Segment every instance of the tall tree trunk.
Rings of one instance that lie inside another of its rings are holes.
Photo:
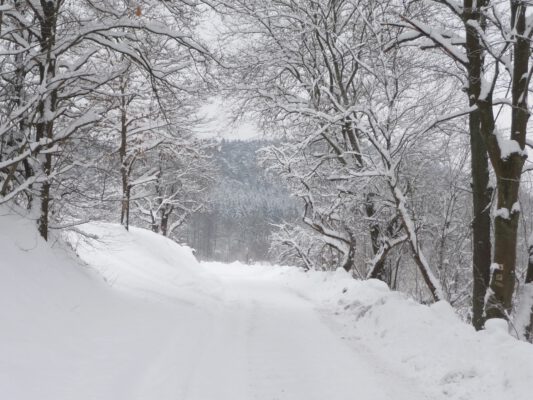
[[[39,63],[40,84],[46,84],[55,78],[56,68],[56,61],[53,53],[57,23],[57,16],[59,11],[56,7],[55,2],[41,0],[41,5],[43,12],[43,17],[40,21],[41,35],[40,41],[41,53],[45,59]],[[45,181],[41,184],[40,193],[41,206],[40,209],[40,216],[38,220],[38,231],[45,240],[48,240],[49,219],[51,196],[51,186],[50,177],[52,169],[52,155],[47,152],[41,160]],[[58,98],[57,93],[57,89],[54,89],[38,103],[38,112],[39,118],[36,125],[36,140],[53,139],[54,121],[52,117],[56,111]]]
[[[40,217],[38,221],[38,229],[41,236],[46,240],[48,240],[49,219],[50,201],[50,190],[51,186],[49,180],[42,183],[40,195],[41,208],[40,213]],[[51,170],[51,155],[46,154],[45,160],[44,171],[45,175],[49,177]]]
[[[472,264],[473,282],[472,305],[472,323],[476,330],[482,329],[484,322],[484,309],[485,297],[490,278],[491,252],[491,231],[490,210],[492,191],[489,187],[489,165],[486,146],[481,130],[480,112],[476,110],[470,113],[469,120],[472,184],[472,209],[473,213],[472,232]],[[472,0],[464,0],[464,23],[466,31],[466,51],[469,63],[467,68],[469,105],[475,106],[481,91],[481,81],[484,58],[482,45],[477,31],[472,21],[476,22],[478,26],[485,27],[485,23],[481,19],[481,14],[473,8]]]
[[[473,218],[472,227],[472,248],[473,252],[472,259],[473,286],[472,303],[472,323],[476,330],[482,329],[484,322],[484,305],[486,292],[489,285],[491,258],[491,227],[490,210],[492,191],[489,187],[489,169],[486,148],[479,130],[479,114],[476,110],[470,116],[470,138],[471,154]]]
[[[497,179],[497,210],[494,222],[494,257],[491,269],[490,290],[485,306],[485,311],[487,318],[507,318],[511,310],[515,284],[516,251],[520,210],[518,198],[522,171],[526,156],[524,152],[529,115],[528,104],[528,89],[529,81],[528,77],[529,61],[531,55],[529,38],[525,36],[526,28],[526,7],[518,2],[511,2],[511,26],[513,26],[513,76],[511,89],[512,99],[512,115],[510,140],[505,139],[501,144],[496,130],[492,107],[492,92],[487,99],[479,99],[478,104],[481,114],[481,126],[486,125],[484,132],[489,154]]]
[[[121,210],[121,214],[120,223],[124,226],[126,230],[129,230],[130,189],[129,178],[129,170],[127,152],[127,113],[126,109],[127,105],[127,101],[125,95],[125,82],[121,80],[120,90],[122,95],[121,100],[121,131],[119,152],[122,189]]]
[[[487,318],[507,318],[511,306],[514,289],[518,222],[520,210],[518,206],[518,195],[522,170],[525,158],[524,153],[527,123],[529,117],[528,100],[530,44],[533,33],[526,25],[527,4],[521,1],[510,1],[510,25],[502,27],[503,39],[513,50],[509,58],[513,70],[511,71],[512,119],[510,139],[501,137],[495,129],[493,94],[500,69],[501,59],[495,61],[492,67],[493,78],[487,80],[486,87],[483,87],[484,65],[484,54],[488,52],[485,41],[486,19],[484,15],[490,8],[490,0],[464,0],[462,10],[447,2],[438,2],[447,4],[456,14],[460,13],[466,30],[466,43],[467,63],[456,55],[449,53],[456,60],[466,66],[468,73],[468,85],[469,103],[477,107],[470,117],[472,155],[474,203],[474,324],[478,328],[483,321],[479,314],[479,304],[486,280],[486,268],[490,250],[487,232],[487,221],[485,213],[489,204],[490,191],[485,184],[487,176],[482,148],[484,144],[497,179],[497,205],[498,209],[494,222],[494,249],[493,262],[490,267],[490,278],[489,289],[485,297],[484,313]],[[433,38],[430,32],[415,23],[414,25],[420,33],[431,39],[441,48],[448,50],[447,45]],[[477,127],[484,143],[478,142]]]

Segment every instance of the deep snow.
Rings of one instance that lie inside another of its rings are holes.
[[[386,288],[380,281],[355,281],[344,273],[305,273],[294,268],[196,262],[191,251],[151,232],[134,228],[129,233],[116,224],[92,223],[80,228],[87,236],[71,233],[67,237],[80,259],[59,240],[51,246],[39,239],[33,223],[2,207],[0,217],[0,399],[27,400],[137,400],[275,400],[350,400],[500,399],[529,400],[533,378],[533,346],[516,340],[497,325],[480,334],[459,320],[445,302],[426,307]]]

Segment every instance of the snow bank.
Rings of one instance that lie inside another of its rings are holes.
[[[336,313],[338,325],[332,328],[340,330],[345,338],[355,347],[363,347],[395,369],[435,390],[435,396],[448,399],[490,400],[494,399],[525,400],[531,398],[531,383],[533,379],[533,345],[514,339],[497,321],[490,324],[485,331],[477,332],[458,318],[449,304],[441,302],[428,306],[422,305],[397,292],[390,291],[384,283],[378,280],[356,281],[342,270],[334,273],[313,272],[307,273],[280,266],[275,272],[263,272],[273,279],[275,274],[300,295],[310,300],[327,313]]]
[[[38,235],[34,221],[17,215],[23,210],[0,208],[0,398],[18,400],[48,400],[175,399],[180,387],[175,376],[186,376],[190,363],[199,350],[198,338],[211,324],[210,311],[217,300],[202,295],[208,286],[216,287],[216,283],[202,276],[201,267],[188,250],[152,233],[136,229],[128,233],[108,224],[93,224],[81,228],[106,240],[81,240],[77,235],[71,236],[84,263],[60,240],[45,242]],[[158,265],[147,260],[153,257]]]
[[[132,227],[127,232],[122,225],[100,222],[94,222],[83,225],[78,229],[78,233],[72,232],[68,233],[68,240],[82,260],[100,273],[112,287],[124,291],[130,292],[150,298],[166,296],[172,299],[180,298],[188,301],[199,296],[204,300],[206,295],[214,297],[220,289],[213,277],[207,274],[194,256],[192,250],[156,233],[143,229]]]

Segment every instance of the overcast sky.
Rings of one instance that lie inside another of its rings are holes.
[[[199,137],[211,138],[216,137],[230,139],[250,140],[261,136],[259,129],[251,121],[243,120],[234,121],[232,116],[230,104],[221,98],[213,96],[200,110],[199,116],[206,119],[207,122],[197,129]],[[212,44],[216,43],[219,39],[220,32],[224,30],[224,23],[218,15],[209,9],[204,15],[202,21],[197,28],[197,33],[203,42]],[[225,46],[229,45],[225,42]]]
[[[234,121],[232,117],[230,107],[219,98],[213,97],[209,102],[202,106],[199,113],[200,117],[205,118],[206,122],[197,129],[198,135],[205,138],[211,138],[216,137],[230,139],[250,140],[261,136],[259,129],[250,121],[244,120]]]

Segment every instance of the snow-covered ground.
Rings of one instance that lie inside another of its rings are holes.
[[[136,228],[128,232],[114,224],[94,223],[80,227],[87,235],[69,234],[68,238],[80,259],[59,240],[51,247],[39,239],[32,223],[0,208],[0,399],[39,400],[303,400],[386,400],[493,399],[528,400],[533,379],[533,346],[514,339],[497,325],[479,334],[459,320],[448,305],[441,303],[426,307],[389,290],[378,281],[357,282],[343,273],[304,273],[293,268],[196,262],[190,250],[153,233]]]

